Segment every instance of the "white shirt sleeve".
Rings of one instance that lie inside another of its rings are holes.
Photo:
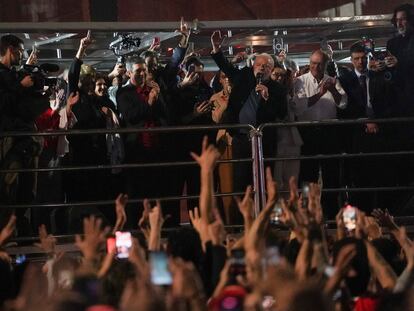
[[[339,94],[343,95],[341,97],[340,103],[336,106],[340,109],[345,109],[347,105],[347,95],[343,88],[342,87],[340,83],[339,79],[336,79],[336,83],[335,87],[339,93]]]
[[[305,86],[304,80],[300,77],[295,81],[294,88],[294,98],[293,96],[294,111],[296,115],[300,115],[308,109],[308,97]]]
[[[68,129],[72,128],[77,122],[76,116],[75,116],[73,112],[68,116],[66,108],[65,107],[59,111],[60,120],[59,125],[59,129],[67,130]],[[64,155],[69,152],[69,142],[67,139],[66,135],[59,135],[57,145],[57,155],[60,157],[66,156]]]

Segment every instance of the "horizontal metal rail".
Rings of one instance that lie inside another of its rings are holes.
[[[74,202],[64,203],[47,203],[25,204],[13,204],[3,205],[5,204],[0,205],[0,209],[7,209],[16,208],[20,209],[27,208],[34,208],[57,207],[61,208],[66,207],[87,206],[110,205],[114,204],[114,200],[101,200],[97,201]],[[187,195],[185,196],[173,196],[167,197],[147,198],[152,201],[154,200],[167,201],[174,201],[190,199],[198,199],[200,195]],[[227,193],[220,193],[214,194],[214,197],[239,196],[246,194],[243,192],[229,192]],[[145,198],[141,198],[139,199],[128,199],[128,203],[142,203]]]
[[[140,132],[159,133],[184,132],[203,130],[233,129],[243,129],[256,130],[252,125],[244,124],[246,125],[234,124],[221,124],[219,125],[208,125],[186,126],[168,126],[148,128],[140,128],[134,127],[110,129],[71,129],[67,130],[41,131],[16,131],[0,132],[0,137],[14,137],[37,136],[45,136],[78,135],[103,134],[113,134],[142,133]]]
[[[0,205],[0,209],[9,209],[16,208],[20,209],[27,208],[36,208],[57,207],[61,208],[65,207],[88,206],[109,205],[114,204],[114,200],[101,200],[99,201],[71,202],[65,203],[20,204],[14,204]],[[403,191],[414,191],[414,186],[397,186],[387,187],[366,187],[362,188],[358,187],[350,188],[345,187],[339,188],[332,188],[322,189],[322,192],[339,192],[380,192]],[[168,197],[148,198],[149,200],[172,201],[191,199],[198,199],[200,195],[189,195],[187,196],[172,196]],[[230,192],[226,193],[218,193],[213,196],[217,197],[238,196],[242,196],[246,193],[242,192]],[[129,199],[127,203],[139,203],[143,202],[144,198],[139,199]],[[278,193],[289,193],[288,189],[282,191],[278,191]]]
[[[331,154],[322,155],[304,156],[299,156],[277,157],[272,157],[264,158],[264,161],[281,161],[304,160],[316,160],[327,159],[358,158],[382,156],[390,156],[388,157],[397,156],[401,156],[414,155],[414,151],[395,151],[391,152],[383,152],[361,153],[355,153],[347,154],[349,153]]]
[[[0,170],[0,173],[10,173],[33,172],[40,172],[63,171],[72,171],[95,170],[113,169],[136,168],[161,167],[186,166],[194,166],[199,164],[194,161],[182,161],[180,162],[164,162],[142,163],[121,164],[113,165],[101,165],[79,166],[67,166],[51,168],[15,169],[8,169]],[[238,159],[220,160],[216,162],[219,164],[252,162],[252,158],[244,158],[242,159]]]
[[[312,121],[283,122],[265,123],[261,124],[258,128],[260,131],[267,127],[292,127],[296,126],[300,127],[311,126],[324,126],[337,125],[341,126],[346,125],[358,124],[375,123],[379,124],[400,123],[407,123],[414,122],[414,117],[404,117],[402,118],[395,118],[377,119],[373,119],[365,118],[344,120],[342,119],[318,120]]]
[[[148,21],[144,22],[51,22],[4,22],[0,23],[0,29],[8,32],[17,31],[30,33],[42,30],[49,30],[53,32],[72,31],[83,31],[87,30],[108,32],[113,31],[169,31],[173,32],[180,24],[176,21]],[[385,25],[391,27],[389,20],[392,18],[390,14],[383,14],[379,15],[356,16],[348,17],[327,17],[305,18],[279,19],[239,20],[213,21],[200,21],[204,29],[209,29],[213,30],[220,29],[259,29],[281,27],[293,28],[306,26],[311,27],[317,27],[329,25],[357,25],[366,22],[381,22]]]
[[[244,125],[236,124],[219,124],[221,125],[179,126],[171,126],[148,128],[129,128],[107,129],[89,129],[81,130],[76,129],[38,132],[28,131],[15,131],[1,132],[0,137],[13,137],[36,136],[49,136],[72,135],[80,135],[118,133],[135,133],[146,132],[155,133],[184,132],[200,130],[231,129],[240,129],[247,128],[251,130],[255,130],[254,126],[246,124]],[[348,120],[331,119],[333,120],[311,121],[287,122],[265,123],[259,126],[257,130],[261,131],[263,128],[268,127],[317,126],[322,126],[337,125],[341,126],[346,125],[371,123],[374,122],[379,124],[398,123],[405,123],[414,122],[414,118],[410,117],[405,118],[372,119],[365,118]]]

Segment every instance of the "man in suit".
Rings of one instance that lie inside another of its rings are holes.
[[[281,85],[269,78],[274,67],[274,61],[270,55],[264,53],[256,56],[254,62],[253,67],[246,67],[239,69],[233,66],[225,57],[220,48],[221,36],[219,31],[215,31],[212,35],[211,39],[212,45],[212,57],[221,71],[223,71],[232,83],[233,87],[229,99],[228,107],[223,116],[224,120],[223,123],[250,124],[255,126],[267,122],[274,122],[285,118],[287,111],[287,107],[286,92]],[[251,143],[248,136],[249,134],[247,129],[232,131],[233,138],[232,142],[234,158],[242,158],[251,157]],[[244,191],[247,185],[252,183],[252,170],[249,164],[245,163],[233,166],[234,188],[235,191]],[[269,132],[274,133],[274,129],[269,128],[267,132],[263,136],[264,154],[267,156],[274,155],[274,145],[271,143],[275,141],[275,136],[269,135]]]
[[[375,118],[385,118],[394,116],[393,93],[392,83],[387,79],[385,71],[377,70],[379,61],[374,59],[369,63],[372,70],[368,70],[368,53],[365,47],[360,41],[350,47],[352,70],[344,71],[339,78],[344,89],[348,96],[347,107],[340,113],[340,118],[350,119],[367,118],[374,120],[365,124],[357,124],[344,127],[342,133],[343,152],[350,153],[393,151],[393,137],[395,133],[392,126],[374,123]],[[344,161],[345,166],[344,175],[344,183],[349,186],[366,187],[378,186],[383,182],[382,187],[391,182],[393,161],[388,158],[371,157],[369,158],[357,158]],[[381,204],[376,193],[351,193],[348,199],[352,203],[365,210],[372,209],[374,204]]]

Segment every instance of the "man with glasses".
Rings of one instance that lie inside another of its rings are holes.
[[[271,73],[274,67],[274,60],[270,55],[265,53],[256,55],[254,62],[253,67],[246,67],[239,69],[228,62],[220,48],[222,38],[219,31],[215,31],[211,37],[212,49],[212,57],[218,66],[220,70],[224,72],[233,85],[232,91],[229,98],[228,107],[223,116],[223,123],[249,124],[255,126],[260,124],[284,119],[287,112],[286,90],[279,84],[270,78]],[[234,158],[242,158],[251,157],[251,142],[249,142],[248,129],[237,130],[231,131],[233,138],[232,142]],[[248,163],[242,163],[233,166],[234,188],[235,191],[244,191],[246,186],[252,183],[252,170]],[[275,128],[266,128],[263,138],[264,156],[274,156],[275,152]]]
[[[337,119],[337,110],[345,108],[347,101],[347,96],[338,80],[327,75],[326,70],[329,60],[329,56],[321,50],[316,50],[311,54],[310,61],[310,71],[296,79],[294,86],[294,91],[295,113],[299,121],[319,121]],[[338,135],[337,129],[330,126],[309,126],[307,127],[299,127],[303,142],[301,153],[305,156],[307,155],[332,154],[339,152]],[[330,159],[320,161],[314,160],[303,160],[301,163],[300,178],[301,182],[317,182],[319,178],[319,172],[322,172],[323,185],[329,188],[336,188],[339,184],[339,165],[337,160]],[[323,201],[329,216],[335,215],[338,204],[336,198],[336,194],[327,193],[323,195]]]

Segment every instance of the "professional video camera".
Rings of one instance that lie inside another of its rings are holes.
[[[386,57],[390,56],[390,55],[389,51],[383,49],[381,50],[375,49],[375,41],[372,39],[366,37],[362,37],[362,42],[365,48],[366,52],[370,55],[371,59],[380,62],[384,62]],[[384,78],[387,82],[388,81],[392,80],[392,72],[386,68],[383,73]]]
[[[119,35],[117,39],[113,41],[109,44],[109,49],[113,51],[113,52],[117,57],[117,62],[120,63],[125,63],[125,58],[124,54],[125,54],[139,47],[141,43],[141,38],[139,38],[136,34],[132,33],[128,34],[123,34]],[[124,52],[123,54],[121,53]]]
[[[40,65],[29,65],[25,64],[19,71],[19,75],[21,79],[28,75],[32,77],[34,83],[33,88],[36,92],[43,92],[46,85],[50,88],[56,85],[57,81],[57,77],[50,77],[49,74],[51,72],[55,72],[59,71],[59,66],[54,64],[45,63]]]

